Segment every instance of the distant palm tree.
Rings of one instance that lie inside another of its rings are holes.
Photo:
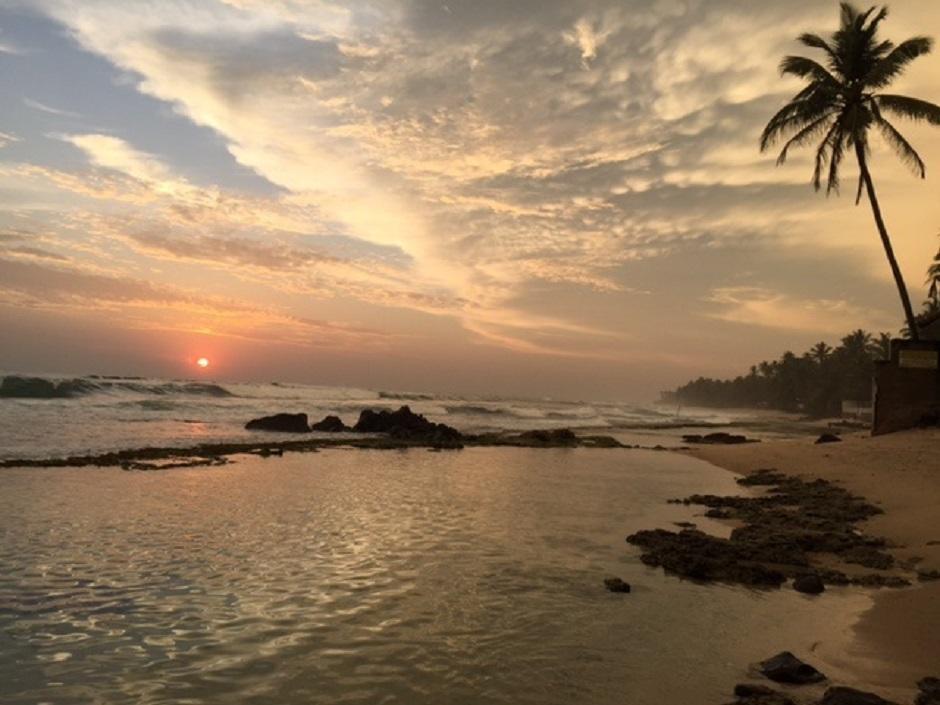
[[[802,34],[798,40],[808,47],[822,50],[825,54],[825,65],[807,57],[787,56],[781,62],[780,71],[806,80],[809,84],[798,93],[769,121],[761,136],[760,147],[764,151],[785,137],[789,137],[778,157],[778,165],[784,163],[790,148],[804,145],[821,136],[816,152],[813,183],[817,191],[821,188],[823,173],[828,164],[827,194],[838,190],[840,165],[847,149],[854,149],[860,171],[856,203],[861,202],[862,188],[866,189],[876,223],[900,296],[912,338],[917,341],[918,334],[910,298],[887,232],[868,165],[870,130],[875,126],[898,155],[920,178],[925,178],[925,165],[913,147],[886,118],[884,113],[940,126],[940,106],[915,98],[879,92],[902,73],[911,61],[932,51],[932,39],[916,36],[897,45],[877,37],[878,25],[887,17],[887,6],[860,12],[848,2],[841,2],[841,27],[827,40],[815,34]]]
[[[822,341],[812,347],[809,353],[811,358],[821,365],[826,361],[832,352],[832,347]]]

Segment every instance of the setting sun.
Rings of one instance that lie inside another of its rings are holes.
[[[209,358],[201,357],[197,359],[196,363],[199,367],[203,368],[207,368],[208,367],[210,363],[208,359]]]

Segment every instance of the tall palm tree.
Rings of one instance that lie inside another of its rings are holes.
[[[828,168],[826,192],[838,191],[840,166],[847,150],[853,150],[860,168],[856,204],[860,202],[863,189],[867,192],[875,220],[900,296],[912,338],[917,341],[918,334],[910,298],[894,253],[877,198],[868,163],[870,131],[876,127],[901,159],[921,178],[925,177],[925,163],[911,145],[887,119],[888,115],[940,125],[940,106],[917,98],[881,93],[915,59],[932,51],[932,39],[916,36],[897,45],[877,36],[878,27],[888,14],[887,6],[860,12],[848,2],[841,2],[841,27],[828,40],[816,34],[802,34],[799,38],[801,44],[824,52],[824,63],[803,56],[785,56],[780,65],[781,73],[803,78],[808,84],[771,118],[761,137],[760,145],[762,152],[787,137],[777,161],[778,165],[785,162],[789,150],[823,137],[816,150],[813,183],[817,191],[821,188],[824,171]]]
[[[814,361],[821,365],[827,360],[832,352],[832,347],[822,341],[820,341],[811,348],[809,355]]]

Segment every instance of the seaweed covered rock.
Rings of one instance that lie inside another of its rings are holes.
[[[541,446],[558,447],[571,446],[572,447],[578,445],[578,439],[574,432],[569,429],[553,429],[549,430],[534,430],[528,431],[518,434],[518,438],[522,445]]]
[[[825,591],[825,586],[820,576],[814,573],[797,576],[793,582],[793,590],[807,594],[820,594]]]
[[[278,432],[305,433],[310,431],[307,414],[303,413],[280,413],[269,416],[262,417],[249,421],[244,427],[249,430],[257,430]]]
[[[851,579],[837,570],[810,570],[812,554],[833,553],[845,562],[863,565],[878,570],[890,568],[894,561],[884,550],[885,540],[867,536],[856,529],[854,524],[882,512],[879,508],[839,487],[822,480],[807,481],[771,470],[761,470],[739,480],[740,485],[766,488],[766,493],[756,496],[694,495],[678,502],[707,506],[706,517],[740,521],[728,538],[720,538],[697,531],[640,531],[627,538],[628,542],[643,548],[641,561],[684,577],[778,587],[787,578],[800,579],[796,588],[818,593],[824,584],[866,584],[869,580],[876,586],[900,585],[904,578],[879,574]]]
[[[918,681],[917,685],[920,692],[915,700],[915,705],[940,705],[940,678],[934,677],[926,677]]]
[[[795,705],[794,701],[787,696],[766,686],[762,685],[750,684],[745,683],[736,685],[734,689],[734,694],[737,699],[735,705]]]

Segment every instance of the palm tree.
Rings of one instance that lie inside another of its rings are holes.
[[[802,146],[822,136],[816,151],[813,184],[817,191],[821,188],[824,170],[828,167],[826,194],[839,190],[839,167],[847,150],[853,149],[860,169],[856,203],[860,202],[864,187],[898,289],[912,338],[917,341],[918,334],[910,298],[894,253],[877,198],[868,163],[870,150],[869,135],[874,126],[902,160],[921,178],[925,178],[925,165],[917,152],[884,115],[889,115],[940,125],[940,106],[912,97],[881,93],[915,59],[932,51],[932,39],[916,36],[897,45],[877,36],[878,27],[888,14],[887,6],[860,12],[848,2],[841,2],[841,27],[827,40],[816,34],[802,34],[798,40],[806,46],[825,52],[825,64],[803,56],[785,56],[780,65],[781,73],[804,79],[808,84],[771,118],[761,135],[760,148],[764,151],[784,138],[788,138],[777,160],[778,165],[784,163],[790,148]]]
[[[822,365],[828,358],[832,352],[832,348],[827,344],[822,341],[813,346],[809,352],[810,357],[820,365]]]

